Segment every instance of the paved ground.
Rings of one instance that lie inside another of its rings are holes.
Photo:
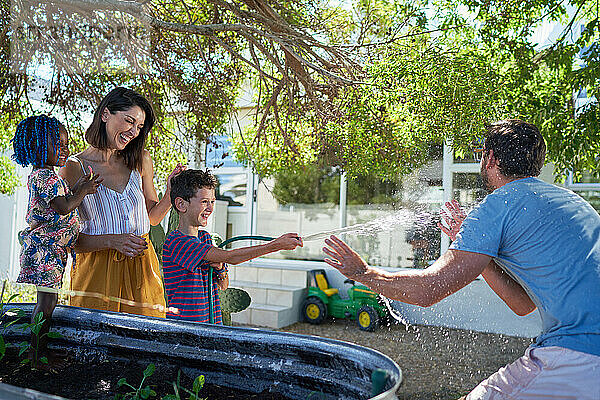
[[[351,342],[378,350],[396,361],[403,371],[404,381],[397,394],[399,399],[423,400],[456,399],[467,393],[482,380],[500,368],[521,356],[532,340],[524,338],[429,326],[412,326],[407,328],[403,325],[395,325],[381,328],[375,333],[360,331],[355,322],[342,320],[330,321],[317,326],[306,323],[298,323],[279,330],[289,332],[326,337]]]

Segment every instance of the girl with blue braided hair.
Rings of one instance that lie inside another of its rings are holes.
[[[32,335],[32,349],[38,348],[38,355],[46,356],[47,346],[45,333],[49,330],[52,313],[56,305],[58,296],[52,289],[60,289],[68,255],[71,251],[79,232],[79,221],[76,209],[87,194],[95,193],[102,179],[91,171],[76,182],[71,190],[65,181],[55,173],[55,168],[64,166],[69,155],[68,144],[68,134],[64,126],[55,118],[43,114],[26,118],[18,124],[15,135],[12,140],[14,153],[13,160],[24,167],[32,165],[32,171],[28,178],[29,199],[26,220],[29,226],[18,235],[22,245],[20,256],[21,269],[17,282],[37,285],[37,303],[32,315],[32,321],[37,314],[43,312],[44,322],[38,335]]]

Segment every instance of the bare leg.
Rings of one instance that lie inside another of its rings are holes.
[[[57,293],[50,293],[37,290],[37,302],[32,314],[31,320],[33,324],[36,315],[42,312],[44,321],[38,335],[32,333],[31,338],[31,342],[32,348],[30,352],[30,356],[33,360],[34,356],[39,361],[40,357],[47,356],[47,334],[50,329],[52,315],[57,303],[58,297]],[[35,353],[37,348],[37,358]]]

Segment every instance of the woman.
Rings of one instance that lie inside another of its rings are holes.
[[[157,257],[148,237],[150,226],[159,224],[171,207],[170,192],[170,179],[184,168],[179,164],[168,177],[165,194],[159,202],[153,182],[153,163],[148,151],[144,149],[146,138],[155,121],[153,109],[147,99],[132,90],[119,87],[107,94],[95,111],[93,121],[85,133],[85,139],[91,145],[82,152],[71,158],[59,174],[72,185],[89,170],[105,179],[95,194],[86,197],[80,206],[81,232],[75,246],[77,257],[71,273],[71,290],[87,292],[96,296],[71,296],[70,304],[75,306],[161,317],[165,316],[164,308],[156,306],[165,306],[163,285]],[[133,301],[139,304],[131,305],[99,298],[98,293],[104,296],[110,296]],[[156,307],[141,306],[142,302]]]

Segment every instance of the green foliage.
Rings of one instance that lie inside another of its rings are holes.
[[[72,150],[83,149],[83,111],[91,113],[101,97],[117,84],[132,87],[148,97],[155,106],[158,121],[147,143],[155,163],[157,185],[162,185],[169,171],[189,153],[185,143],[210,142],[210,135],[223,134],[244,80],[255,88],[258,111],[255,123],[242,133],[233,135],[234,154],[264,177],[287,171],[301,172],[308,166],[341,168],[351,177],[365,176],[394,179],[422,165],[431,146],[448,142],[464,153],[469,150],[472,139],[482,134],[485,123],[498,119],[518,117],[537,123],[548,143],[548,158],[561,174],[571,169],[600,176],[598,164],[600,111],[597,100],[584,105],[574,101],[573,94],[580,92],[598,98],[600,69],[600,34],[597,1],[575,0],[568,4],[557,0],[437,0],[433,1],[379,0],[354,0],[341,5],[323,0],[273,0],[265,8],[260,3],[233,0],[225,10],[217,0],[147,2],[150,16],[165,23],[149,31],[151,45],[147,71],[141,74],[117,68],[105,59],[85,73],[65,73],[53,57],[42,62],[53,72],[51,89],[36,74],[20,75],[10,73],[10,48],[12,37],[9,0],[2,0],[0,70],[0,150],[5,150],[17,122],[25,116],[45,110],[61,115],[72,135]],[[216,31],[205,36],[166,27],[170,24],[218,25],[222,23],[245,27],[239,31]],[[536,29],[546,22],[563,24],[565,31],[552,43],[534,43]],[[16,182],[4,179],[15,175],[5,159],[0,161],[0,191],[10,193]],[[41,82],[42,103],[31,103],[27,95]],[[81,65],[89,66],[91,60],[81,59]],[[42,61],[33,57],[30,66]]]
[[[571,2],[569,9],[564,2],[552,0],[499,1],[464,0],[458,3],[466,6],[471,12],[471,18],[463,20],[462,28],[445,34],[463,40],[476,47],[482,59],[502,75],[501,87],[506,109],[505,117],[517,117],[536,123],[548,143],[547,161],[555,163],[555,172],[563,175],[573,170],[576,177],[587,171],[599,178],[598,155],[600,120],[598,97],[600,81],[598,44],[600,36],[597,2],[582,0]],[[537,43],[533,34],[542,24],[555,23],[555,28],[563,29],[558,38],[548,43]],[[455,9],[456,1],[441,0],[436,5],[441,9]],[[580,100],[587,96],[587,101],[575,101],[574,96],[583,95]]]
[[[331,168],[319,168],[315,165],[308,165],[301,168],[300,171],[280,171],[275,174],[275,181],[273,189],[273,195],[278,202],[283,205],[298,203],[305,204],[326,203],[339,204],[339,185],[340,177],[339,172]]]
[[[232,288],[228,288],[224,290],[218,290],[219,294],[223,323],[226,325],[231,325],[231,314],[245,310],[251,304],[251,299],[248,293],[242,289]]]
[[[378,50],[370,55],[370,62],[365,69],[364,84],[347,88],[335,100],[340,116],[326,120],[321,126],[312,122],[318,117],[308,113],[288,118],[285,134],[275,126],[261,141],[250,142],[255,133],[251,130],[233,139],[237,157],[251,163],[259,174],[268,176],[290,171],[301,175],[311,166],[323,167],[340,166],[351,177],[364,176],[395,179],[400,174],[407,174],[428,160],[432,145],[440,145],[445,141],[451,142],[459,149],[469,149],[474,138],[481,135],[484,125],[504,115],[505,105],[500,92],[500,75],[474,50],[448,40],[444,43],[423,36],[418,39],[405,40]],[[289,105],[283,101],[277,106],[284,110]],[[268,124],[276,118],[272,116],[267,119]]]
[[[0,156],[0,193],[8,195],[12,195],[17,187],[20,185],[19,178],[16,172],[15,165],[8,157],[4,156]]]
[[[26,62],[27,74],[16,74],[11,71],[11,46],[16,34],[11,27],[11,1],[0,0],[1,15],[0,54],[2,61],[0,68],[0,154],[9,148],[8,142],[20,120],[27,116],[43,112],[51,113],[65,123],[70,133],[72,154],[82,150],[88,146],[83,139],[85,128],[84,121],[88,119],[103,96],[116,86],[127,86],[141,93],[149,99],[155,109],[157,120],[146,144],[154,161],[155,185],[163,186],[165,179],[178,162],[187,163],[186,153],[214,134],[221,134],[233,108],[242,74],[241,62],[225,52],[216,51],[214,38],[160,29],[140,29],[145,33],[149,53],[136,55],[146,67],[141,74],[129,67],[126,57],[121,58],[117,64],[108,51],[99,62],[83,51],[79,55],[75,52],[68,53],[75,70],[65,71],[60,45],[46,54],[35,54]],[[204,0],[195,0],[192,5],[185,2],[148,3],[147,7],[152,16],[168,23],[214,24],[216,8]],[[81,26],[99,27],[103,25],[93,18],[102,18],[102,13],[74,13],[65,10],[56,16],[61,27],[66,29],[79,21]],[[5,160],[0,160],[0,193],[11,193],[15,182],[5,177],[15,176]],[[239,39],[231,34],[218,34],[218,41],[235,50],[240,50]],[[124,13],[120,17],[126,23],[138,21]],[[224,23],[232,22],[228,16],[222,14],[220,18]],[[30,101],[34,90],[37,101]]]
[[[207,400],[207,398],[201,399],[198,394],[203,387],[205,383],[205,377],[202,375],[197,376],[194,381],[191,391],[182,386],[180,382],[181,371],[178,372],[177,382],[173,382],[174,395],[168,395],[163,397],[162,400],[181,400],[182,396],[180,392],[183,392],[188,395],[188,400]]]
[[[273,195],[278,202],[283,205],[290,204],[313,204],[324,203],[339,204],[340,177],[339,170],[330,167],[318,168],[315,164],[301,167],[301,171],[280,171],[275,174],[275,182],[273,188]],[[360,175],[353,178],[348,179],[348,204],[388,204],[400,201],[398,196],[402,185],[398,179],[384,179],[371,175]]]
[[[503,105],[499,95],[498,83],[501,77],[481,60],[473,50],[453,48],[450,42],[443,48],[428,40],[422,39],[422,43],[412,43],[409,47],[397,45],[385,50],[368,70],[369,84],[351,93],[347,104],[349,119],[341,127],[334,123],[329,124],[329,132],[335,142],[340,143],[341,156],[350,175],[367,174],[383,177],[392,177],[398,174],[405,174],[422,165],[428,158],[431,145],[451,141],[456,148],[468,149],[475,137],[481,135],[484,125],[502,115]]]
[[[127,399],[138,400],[145,400],[156,396],[156,392],[152,390],[150,386],[146,385],[146,386],[143,385],[146,379],[153,375],[155,371],[155,365],[151,363],[146,368],[143,372],[143,376],[141,381],[137,389],[127,382],[125,378],[122,378],[117,382],[117,388],[126,387],[132,390],[124,394],[119,394],[115,395],[114,400],[123,400]]]
[[[569,14],[565,4],[555,0],[529,0],[523,1],[437,0],[429,4],[429,13],[422,13],[426,5],[401,1],[366,1],[354,1],[354,14],[337,13],[332,17],[337,29],[331,37],[342,43],[357,41],[355,51],[364,69],[360,79],[366,84],[339,88],[337,95],[323,102],[336,103],[336,107],[328,106],[321,115],[306,110],[290,99],[281,99],[276,105],[280,115],[285,115],[285,127],[270,114],[266,120],[266,133],[258,138],[253,130],[235,139],[236,156],[253,166],[260,175],[269,176],[290,173],[303,174],[308,166],[339,166],[351,176],[375,176],[392,178],[409,172],[423,164],[429,146],[450,142],[459,152],[469,152],[473,139],[482,135],[486,123],[505,118],[522,118],[538,125],[548,144],[547,161],[555,163],[557,173],[575,172],[576,178],[586,171],[600,177],[598,158],[600,143],[600,106],[598,102],[600,67],[600,24],[596,2],[577,0]],[[537,43],[533,34],[542,23],[562,23],[563,33],[552,43]],[[573,93],[587,94],[587,104],[575,103]],[[295,194],[293,198],[312,198],[314,189]],[[441,30],[434,36],[423,32],[436,28]],[[383,44],[363,48],[359,44]],[[263,97],[263,106],[272,99]],[[414,35],[403,39],[397,39],[403,35]]]

